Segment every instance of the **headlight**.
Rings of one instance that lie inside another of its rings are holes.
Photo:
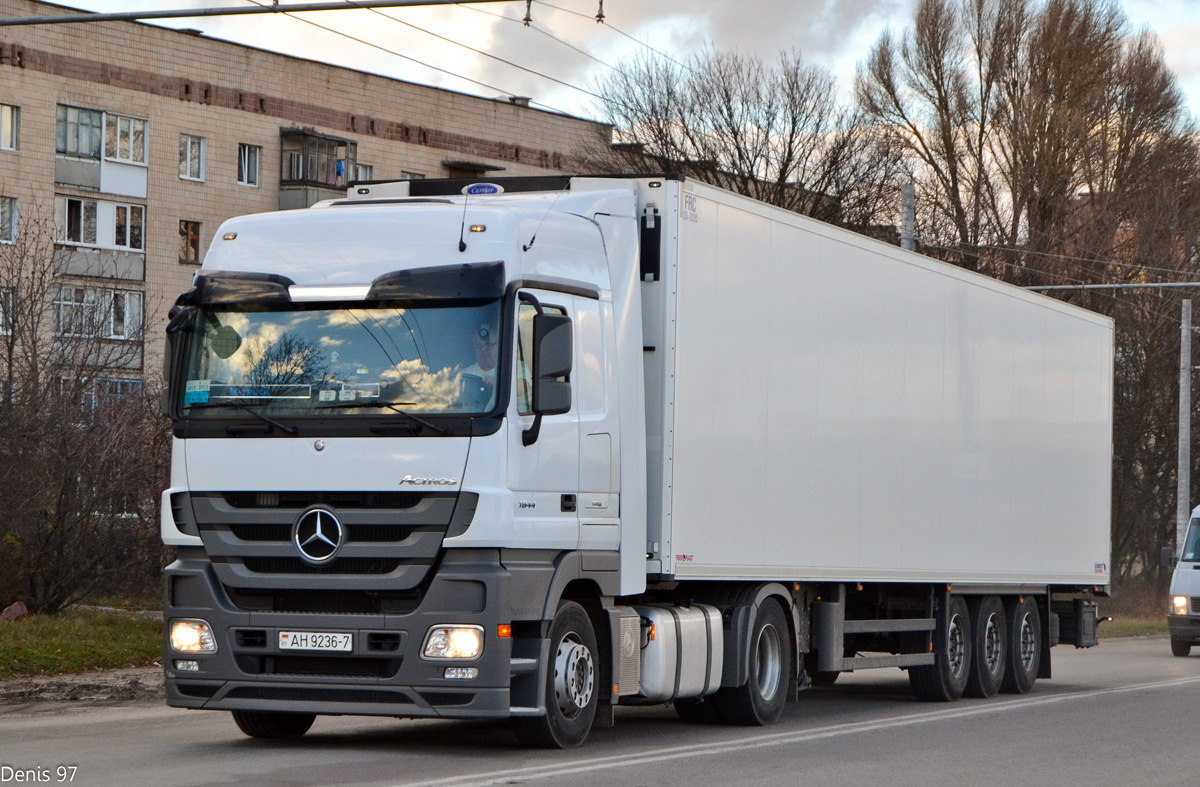
[[[1188,614],[1188,599],[1184,596],[1174,596],[1172,600],[1173,614],[1178,615],[1184,615]]]
[[[483,643],[483,627],[471,625],[457,626],[444,625],[431,628],[427,635],[423,650],[423,657],[429,659],[447,659],[470,660],[477,658],[481,654]]]
[[[210,626],[207,622],[197,619],[172,620],[170,631],[170,644],[173,651],[181,653],[202,653],[209,654],[217,652],[217,645]]]

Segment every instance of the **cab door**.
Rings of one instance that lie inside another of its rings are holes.
[[[534,318],[539,314],[561,315],[573,319],[572,297],[561,293],[529,289],[518,293],[513,360],[513,389],[508,412],[508,448],[509,484],[513,494],[513,546],[549,549],[576,549],[579,545],[578,497],[580,445],[579,417],[570,372],[561,377],[572,389],[570,411],[559,414],[538,416],[533,412]]]

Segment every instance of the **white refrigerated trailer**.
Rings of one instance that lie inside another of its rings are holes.
[[[671,701],[684,720],[771,724],[800,689],[872,666],[906,668],[916,695],[928,701],[1026,691],[1049,674],[1053,644],[1095,645],[1095,602],[1108,588],[1113,332],[1109,319],[689,179],[637,176],[368,183],[313,209],[235,218],[220,228],[193,289],[179,298],[168,333],[168,409],[175,433],[171,488],[163,494],[163,540],[179,549],[166,581],[168,703],[182,707],[230,710],[245,733],[261,736],[302,735],[318,713],[510,719],[526,744],[577,746],[593,724],[611,724],[616,704]]]

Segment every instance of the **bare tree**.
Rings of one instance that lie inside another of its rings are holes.
[[[157,540],[157,501],[166,480],[167,432],[157,411],[153,387],[141,381],[142,313],[140,295],[67,275],[67,249],[56,250],[52,225],[41,216],[24,217],[17,242],[0,246],[0,383],[0,507],[8,513],[0,525],[0,599],[22,598],[33,611],[54,612],[96,590],[144,589],[156,582],[163,551]]]
[[[863,123],[860,114],[837,103],[835,79],[823,68],[805,64],[798,52],[785,52],[770,66],[758,58],[707,48],[683,64],[648,55],[623,63],[620,69],[595,87],[602,100],[598,110],[616,130],[617,145],[605,138],[582,156],[588,168],[617,172],[676,172],[801,213],[846,226],[866,228],[879,221],[899,158],[885,138]]]

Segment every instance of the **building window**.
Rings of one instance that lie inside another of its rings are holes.
[[[144,249],[143,237],[144,215],[144,207],[137,205],[123,205],[117,204],[115,208],[114,241],[115,246],[139,251]]]
[[[297,129],[283,129],[281,133],[281,185],[310,185],[326,188],[344,188],[355,171],[356,163],[357,145],[353,142]]]
[[[242,185],[258,187],[260,167],[261,147],[243,143],[238,147],[238,171],[237,182]]]
[[[57,108],[56,143],[56,153],[84,158],[95,159],[100,158],[103,121],[102,112],[59,104]]]
[[[53,305],[56,335],[61,337],[98,338],[129,340],[140,338],[142,325],[142,294],[137,292],[99,290],[73,285],[59,285],[55,290]]]
[[[142,294],[137,292],[114,291],[105,293],[104,301],[107,313],[99,315],[100,319],[101,335],[107,338],[130,340],[140,338],[142,323]]]
[[[0,104],[0,149],[15,150],[18,145],[18,127],[19,111],[18,107]]]
[[[64,212],[60,225],[60,240],[73,243],[88,244],[96,244],[97,212],[97,201],[75,198],[67,198],[63,200]]]
[[[0,288],[0,335],[11,335],[12,331],[13,309],[13,291],[8,288]]]
[[[200,264],[200,235],[201,223],[197,221],[179,220],[179,235],[180,243],[179,262],[186,264]]]
[[[66,337],[86,337],[95,333],[95,291],[81,286],[56,286],[53,306],[56,335]]]
[[[417,180],[424,179],[425,175],[421,173],[414,172],[408,171],[401,171],[401,180]]]
[[[356,164],[355,169],[355,181],[360,182],[371,181],[373,178],[373,165]]]
[[[0,243],[12,243],[16,241],[18,226],[17,199],[12,197],[0,197]]]
[[[147,123],[144,119],[112,114],[105,114],[105,158],[120,162],[142,164],[146,163],[146,129]]]
[[[197,136],[184,134],[179,137],[179,178],[188,180],[203,181],[205,177],[204,162],[205,142],[204,138]]]

